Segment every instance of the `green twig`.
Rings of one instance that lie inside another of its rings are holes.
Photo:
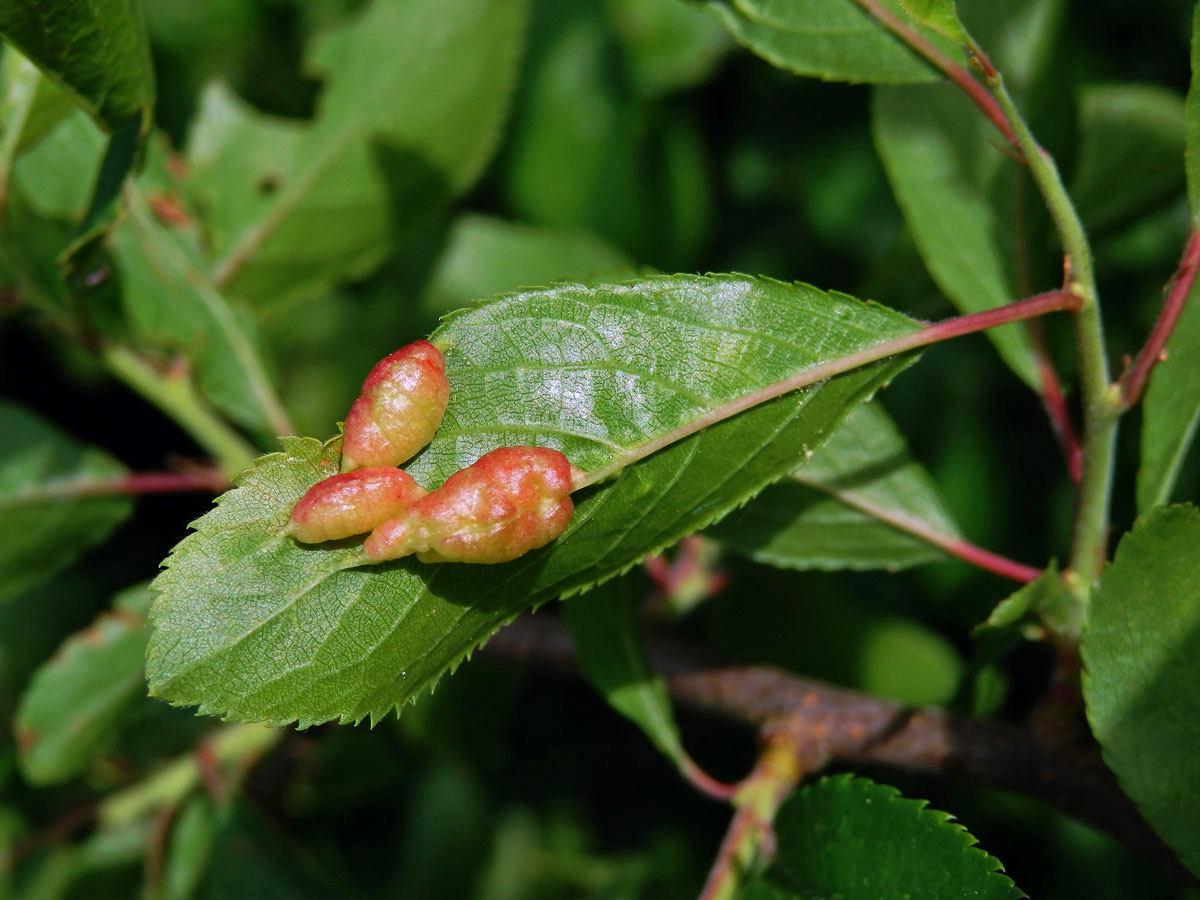
[[[185,375],[161,371],[131,350],[119,345],[106,345],[100,349],[100,357],[114,375],[165,413],[193,437],[197,443],[212,455],[226,477],[230,478],[248,467],[258,454],[254,448],[226,422],[212,411],[197,392],[190,378]]]
[[[1033,178],[1055,223],[1065,254],[1066,289],[1077,295],[1082,303],[1074,315],[1083,409],[1083,447],[1084,465],[1075,520],[1068,583],[1082,604],[1106,555],[1107,528],[1117,424],[1120,411],[1119,392],[1111,382],[1103,340],[1103,330],[1090,249],[1084,229],[1052,158],[1038,145],[1006,89],[999,73],[989,76],[988,83],[1011,124]]]
[[[806,773],[794,737],[786,732],[779,731],[767,736],[763,750],[755,769],[743,782],[733,800],[737,810],[724,839],[699,900],[732,900],[739,892],[747,875],[758,861],[774,854],[774,833],[772,823],[780,806]]]
[[[97,809],[97,820],[102,826],[115,827],[135,821],[157,810],[177,805],[202,781],[202,766],[195,753],[188,753],[145,779],[105,799]],[[238,777],[274,745],[285,732],[259,724],[244,724],[224,725],[204,740],[203,749],[215,763],[236,771]]]

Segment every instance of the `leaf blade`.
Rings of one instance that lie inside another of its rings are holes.
[[[110,130],[132,118],[147,119],[156,93],[148,39],[139,0],[40,0],[35,4],[9,3],[0,9],[0,33],[21,49],[22,53],[72,91],[83,107]]]
[[[878,401],[857,407],[821,448],[787,478],[767,488],[759,497],[709,530],[708,535],[760,562],[791,569],[897,569],[948,558],[937,546],[917,534],[933,534],[950,541],[961,535],[940,493],[925,469],[908,457],[904,438]],[[903,531],[896,523],[908,524]]]
[[[800,75],[818,77],[824,80],[892,84],[916,83],[936,80],[939,76],[936,70],[885,29],[852,0],[796,0],[792,2],[777,0],[734,0],[709,4],[739,43],[774,65]],[[884,5],[898,16],[904,16],[895,0],[884,0]],[[938,35],[929,35],[937,43],[944,43]]]
[[[1191,506],[1163,506],[1140,518],[1119,543],[1112,562],[1106,566],[1090,604],[1081,649],[1084,666],[1083,688],[1088,718],[1106,761],[1148,821],[1191,871],[1200,874],[1200,816],[1196,813],[1200,786],[1192,749],[1200,735],[1200,703],[1193,688],[1200,670],[1200,572],[1194,565],[1196,547],[1200,546],[1200,511]]]
[[[427,566],[408,559],[376,568],[356,568],[357,546],[304,549],[280,536],[292,505],[311,484],[335,470],[337,452],[311,439],[284,439],[284,452],[262,458],[175,551],[158,581],[149,662],[152,692],[177,704],[200,705],[201,711],[281,723],[376,718],[415,697],[519,611],[549,598],[580,592],[719,517],[792,467],[800,445],[817,445],[852,407],[912,361],[907,357],[860,369],[759,406],[677,442],[577,496],[575,519],[564,536],[546,548],[499,567]],[[915,323],[895,312],[803,286],[735,276],[677,276],[609,286],[561,286],[509,295],[451,317],[432,338],[444,347],[453,396],[439,435],[407,468],[419,482],[430,487],[496,446],[533,443],[556,447],[584,471],[597,471],[651,436],[669,432],[720,401],[842,350],[913,330]],[[288,661],[270,671],[235,664],[250,659]]]
[[[1136,495],[1139,512],[1144,514],[1156,505],[1169,502],[1185,458],[1200,427],[1200,372],[1194,362],[1200,347],[1200,281],[1193,286],[1165,349],[1168,356],[1153,368],[1143,402],[1143,422],[1140,445],[1141,461],[1137,475]],[[1194,13],[1191,61],[1192,76],[1185,102],[1185,165],[1192,230],[1200,229],[1200,7]]]
[[[984,186],[1003,162],[1000,154],[987,143],[975,108],[950,85],[924,85],[901,88],[879,88],[873,93],[872,126],[876,146],[905,219],[930,274],[949,300],[964,314],[998,307],[1020,299],[1012,264],[999,233],[1002,224]],[[1013,371],[1035,390],[1039,385],[1032,343],[1024,325],[1012,324],[989,330],[988,336]]]
[[[690,762],[683,748],[664,680],[651,671],[640,640],[630,579],[626,577],[607,582],[561,605],[560,612],[576,651],[579,667],[592,687],[604,697],[611,707],[640,728],[655,747],[681,770],[687,768]]]
[[[79,443],[17,405],[0,400],[0,603],[11,599],[72,562],[83,551],[103,541],[132,510],[131,500],[121,496],[90,496],[79,489],[87,483],[107,481],[125,475],[126,469],[105,453]]]
[[[948,814],[929,808],[925,801],[903,798],[895,788],[851,775],[829,776],[793,794],[782,806],[776,819],[779,854],[769,870],[751,883],[745,896],[762,900],[820,896],[859,900],[889,896],[918,896],[932,900],[953,900],[968,896],[998,900],[1025,896],[1003,872],[1000,862],[976,846],[974,838]]]

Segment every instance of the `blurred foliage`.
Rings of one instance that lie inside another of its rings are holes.
[[[844,291],[929,319],[953,314],[944,274],[926,272],[921,229],[909,231],[873,142],[870,88],[799,79],[742,50],[709,9],[677,0],[534,0],[494,27],[493,57],[470,58],[493,97],[485,110],[462,103],[468,147],[457,139],[414,160],[387,100],[407,87],[420,98],[441,84],[435,76],[414,86],[377,66],[394,61],[383,25],[374,36],[366,0],[158,0],[144,5],[154,73],[134,71],[133,107],[154,97],[155,136],[128,216],[186,263],[226,250],[326,153],[340,159],[333,179],[318,171],[300,241],[282,241],[288,279],[274,281],[267,260],[222,284],[175,271],[180,296],[162,297],[137,278],[147,257],[125,221],[114,244],[84,243],[65,269],[57,260],[95,199],[106,135],[7,49],[0,70],[0,180],[9,188],[0,222],[0,457],[25,467],[76,465],[92,476],[161,469],[204,453],[180,426],[114,379],[87,351],[108,341],[142,340],[165,380],[186,352],[210,401],[249,429],[242,437],[266,452],[272,408],[251,387],[270,382],[299,434],[330,435],[375,359],[432,329],[443,313],[499,291],[560,279],[617,278],[632,272],[742,271]],[[59,647],[95,620],[111,622],[113,596],[148,577],[211,501],[201,493],[143,498],[109,543],[96,546],[127,515],[126,501],[91,497],[85,531],[17,555],[34,526],[5,513],[15,491],[0,478],[0,560],[18,570],[0,595],[0,898],[137,897],[147,867],[159,867],[163,898],[238,896],[462,897],[483,899],[695,897],[728,815],[689,789],[650,744],[581,683],[484,659],[472,661],[396,720],[286,733],[230,801],[211,783],[167,820],[89,827],[92,808],[181,758],[218,724],[152,700],[98,707],[105,735],[71,734],[70,752],[41,774],[11,725],[22,702],[33,717]],[[1191,2],[1040,4],[958,0],[969,29],[1012,68],[1038,134],[1057,155],[1094,233],[1110,348],[1117,359],[1141,345],[1189,227],[1179,159]],[[1022,719],[1043,690],[1052,655],[1029,642],[981,663],[970,633],[1010,591],[1007,583],[949,560],[894,573],[783,571],[731,554],[728,587],[678,626],[732,659],[760,662],[913,702]],[[964,536],[1037,566],[1067,547],[1072,497],[1040,405],[981,336],[936,348],[884,393],[885,405]],[[1189,895],[1115,842],[1020,797],[871,772],[958,815],[1030,896],[1165,897]],[[746,731],[680,710],[682,742],[717,777],[740,778],[754,756]],[[338,136],[359,109],[336,93],[336,71],[358,64],[380,83],[369,110],[372,152],[343,160]],[[1134,519],[1138,432],[1123,432],[1113,530],[1125,532]],[[1047,37],[1019,43],[997,26],[1032,8]],[[1069,325],[1048,320],[1045,340],[1069,378]],[[1200,497],[1200,467],[1180,463],[1175,498]],[[20,453],[41,432],[63,445],[51,461]],[[993,181],[979,191],[1034,207],[1036,198]],[[1031,246],[1054,247],[1038,214],[1027,211]],[[1030,263],[1039,279],[1056,275],[1049,250]],[[371,55],[346,42],[355,29],[377,39]]]

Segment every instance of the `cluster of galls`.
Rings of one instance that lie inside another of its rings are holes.
[[[302,543],[319,543],[371,532],[364,545],[364,558],[375,563],[415,554],[423,562],[501,563],[547,544],[564,531],[574,511],[570,495],[574,469],[562,453],[545,447],[506,447],[491,451],[429,493],[398,467],[431,441],[442,421],[450,394],[443,355],[437,348],[423,339],[400,349],[379,362],[370,373],[345,422],[340,473],[313,485],[293,508],[288,532]]]

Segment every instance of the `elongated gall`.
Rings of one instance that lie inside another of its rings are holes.
[[[345,538],[372,531],[382,522],[399,514],[427,493],[411,476],[401,470],[390,467],[371,467],[329,477],[312,486],[293,508],[287,532],[302,543],[317,543]]]
[[[376,528],[364,545],[364,553],[369,561],[378,562],[414,554],[423,562],[502,563],[545,545],[564,532],[572,516],[572,467],[562,452],[542,447],[504,447],[486,454],[472,465],[455,473],[440,487]]]
[[[348,472],[365,467],[396,466],[408,460],[431,441],[442,421],[449,399],[449,389],[443,354],[428,341],[418,340],[387,356],[373,367],[346,419],[343,440],[341,471]]]

